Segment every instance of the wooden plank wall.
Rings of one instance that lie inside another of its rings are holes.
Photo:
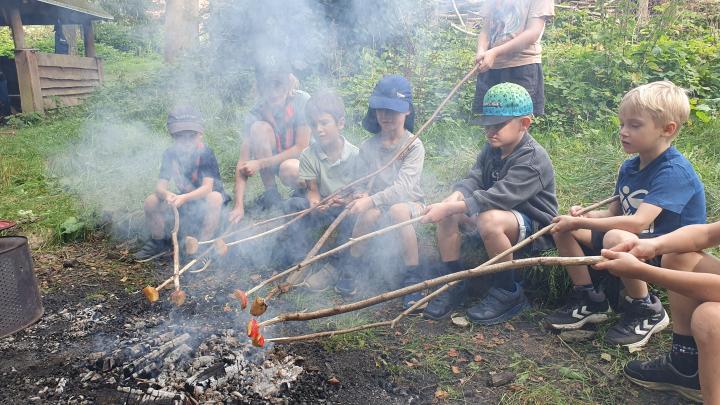
[[[103,76],[102,61],[96,58],[57,54],[37,53],[37,59],[38,73],[44,109],[66,106],[78,105],[93,92],[95,87],[102,82]]]

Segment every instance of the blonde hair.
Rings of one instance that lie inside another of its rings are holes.
[[[619,111],[645,112],[650,115],[654,122],[658,126],[663,126],[672,121],[676,123],[678,128],[675,134],[679,133],[679,128],[689,119],[690,109],[690,103],[685,90],[669,81],[658,81],[636,87],[625,94],[619,106]]]

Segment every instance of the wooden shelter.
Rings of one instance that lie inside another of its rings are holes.
[[[19,105],[22,112],[42,112],[46,109],[61,106],[80,104],[103,80],[103,72],[102,61],[96,57],[94,40],[93,21],[114,19],[113,17],[101,8],[84,0],[1,0],[0,5],[0,26],[9,26],[12,31],[15,50],[15,60],[0,60],[0,68],[6,77],[12,105]],[[26,47],[24,25],[55,25],[59,26],[78,25],[82,27],[85,56],[43,53]]]

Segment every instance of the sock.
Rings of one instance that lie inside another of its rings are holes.
[[[455,260],[453,261],[443,262],[443,264],[448,275],[449,274],[457,272],[464,270],[463,265],[460,260]]]
[[[673,341],[670,355],[672,365],[681,373],[687,375],[694,375],[698,370],[698,351],[696,343],[693,337],[673,333]]]
[[[404,277],[406,285],[411,285],[424,280],[424,276],[420,273],[422,269],[419,265],[405,265],[405,270]]]
[[[507,271],[500,272],[495,274],[494,283],[494,287],[500,288],[513,293],[516,289],[516,284],[514,278],[514,270],[505,270]]]
[[[632,298],[632,301],[635,302],[640,302],[648,304],[652,304],[652,300],[651,299],[650,294],[649,294],[642,298]]]
[[[604,302],[606,299],[604,292],[596,290],[593,284],[588,284],[586,285],[577,285],[573,287],[574,290],[579,291],[586,291],[589,299],[593,302]]]

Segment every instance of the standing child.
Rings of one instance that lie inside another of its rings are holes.
[[[475,62],[479,66],[473,110],[474,113],[481,113],[485,94],[491,87],[499,83],[508,82],[519,84],[527,90],[533,102],[533,111],[536,116],[544,114],[545,99],[544,94],[544,82],[541,61],[542,49],[540,43],[544,30],[546,20],[554,15],[554,0],[515,0],[511,1],[487,0],[481,12],[484,18],[484,26],[478,38]]]
[[[478,230],[489,257],[493,257],[533,234],[541,227],[548,225],[557,212],[554,173],[551,161],[546,151],[528,132],[532,119],[533,104],[530,95],[522,86],[510,83],[494,85],[485,95],[481,120],[487,140],[468,176],[456,184],[454,192],[440,203],[427,207],[423,222],[437,223],[437,239],[445,275],[464,270],[460,257],[461,229]],[[492,286],[483,301],[467,310],[469,320],[484,325],[493,325],[508,320],[528,306],[522,286],[515,282],[513,270],[495,274]],[[424,311],[424,316],[434,319],[444,318],[463,301],[465,288],[462,282],[432,300]],[[533,243],[535,251],[551,246],[550,238],[542,238]],[[512,260],[511,255],[502,260]]]
[[[620,139],[624,152],[637,155],[625,161],[620,169],[615,189],[621,200],[612,203],[607,211],[595,211],[581,217],[576,215],[579,207],[571,207],[570,214],[554,218],[556,225],[552,231],[560,256],[583,256],[582,244],[598,253],[602,247],[610,248],[624,241],[640,238],[651,238],[666,234],[686,225],[706,223],[706,209],[704,188],[692,165],[672,144],[684,123],[688,120],[690,108],[688,97],[682,89],[667,80],[640,86],[628,92],[623,98],[619,106]],[[648,286],[644,281],[631,278],[621,278],[625,289],[627,305],[620,321],[606,333],[606,342],[621,345],[633,351],[645,345],[652,335],[668,327],[669,318],[658,297],[649,293]],[[546,319],[551,327],[564,330],[577,329],[588,323],[600,323],[608,318],[609,307],[605,294],[595,288],[587,266],[569,266],[567,270],[575,286],[566,304]],[[651,264],[659,264],[661,257],[652,258]]]
[[[135,259],[141,261],[153,258],[169,249],[166,229],[173,226],[174,217],[170,213],[170,205],[176,207],[181,215],[181,225],[201,225],[200,239],[205,240],[211,239],[214,235],[220,219],[222,207],[230,199],[225,192],[220,177],[217,160],[212,150],[202,142],[203,129],[201,116],[195,109],[188,106],[182,106],[174,109],[168,116],[167,127],[173,139],[173,145],[164,152],[161,165],[159,179],[154,192],[146,198],[144,205],[146,221],[151,237],[135,255]],[[170,181],[174,184],[177,193],[169,190]]]
[[[720,404],[720,260],[701,251],[720,244],[720,221],[709,225],[690,225],[660,237],[649,239],[633,239],[601,253],[611,261],[598,264],[596,268],[608,270],[618,277],[639,279],[668,289],[671,311],[673,315],[673,339],[670,353],[645,363],[639,360],[632,361],[625,366],[624,372],[631,381],[646,388],[675,391],[692,400],[709,404]],[[662,256],[661,268],[642,262],[638,259],[648,260]]]
[[[422,214],[424,207],[424,196],[420,186],[425,154],[424,147],[420,139],[415,139],[404,154],[372,179],[372,185],[367,194],[351,203],[351,214],[358,216],[353,232],[353,237],[361,236],[373,230],[386,213],[392,223],[400,223]],[[369,107],[362,126],[375,135],[363,143],[360,148],[359,175],[376,171],[386,164],[403,148],[407,146],[413,136],[414,114],[411,85],[403,76],[389,75],[384,77],[377,83],[369,100]],[[404,277],[404,284],[414,284],[422,279],[419,266],[419,256],[417,238],[413,226],[409,225],[399,229],[401,252],[405,266]],[[362,259],[367,247],[365,243],[352,246],[349,256],[335,290],[344,295],[353,295],[356,291],[356,280],[361,277],[366,266]],[[407,308],[420,298],[420,294],[412,294],[404,298],[403,305]]]
[[[313,96],[306,105],[305,111],[315,142],[305,149],[300,156],[299,179],[306,184],[307,192],[306,196],[293,197],[284,202],[284,213],[296,212],[315,206],[326,197],[354,180],[358,153],[358,148],[348,141],[342,134],[345,123],[345,107],[342,99],[336,92],[324,91]],[[277,247],[284,258],[283,264],[288,266],[303,259],[311,247],[316,231],[329,225],[345,209],[346,199],[336,196],[328,206],[324,205],[289,226],[284,239]],[[324,290],[335,277],[333,265],[327,264],[305,279],[305,284],[310,289],[316,291]],[[349,237],[352,230],[352,218],[347,218],[338,225],[336,243],[344,243]],[[291,276],[288,281],[295,284],[300,282],[299,277]]]
[[[265,190],[257,201],[261,208],[268,209],[281,203],[282,199],[277,189],[275,177],[279,176],[283,184],[293,189],[300,188],[298,177],[299,163],[298,158],[300,154],[309,144],[310,130],[305,121],[304,107],[310,95],[297,89],[297,79],[287,70],[280,68],[257,69],[256,84],[260,101],[248,114],[245,125],[245,138],[241,146],[240,157],[237,163],[235,185],[235,205],[229,216],[229,222],[238,223],[245,215],[244,195],[247,179],[259,173]]]

